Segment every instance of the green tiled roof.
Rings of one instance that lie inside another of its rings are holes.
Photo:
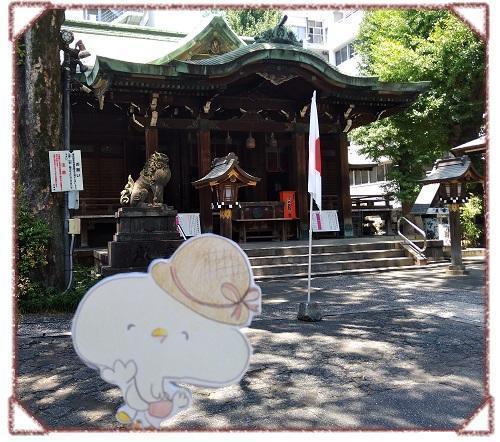
[[[95,82],[99,74],[112,72],[125,74],[164,77],[180,77],[184,75],[197,76],[228,75],[240,69],[244,66],[252,63],[264,61],[287,62],[294,62],[311,67],[318,71],[326,78],[335,83],[357,88],[364,88],[375,91],[385,91],[395,93],[411,93],[422,92],[427,89],[430,82],[398,83],[387,83],[379,82],[377,77],[356,77],[347,75],[340,72],[321,57],[312,51],[291,45],[272,43],[257,43],[242,47],[231,52],[207,59],[184,61],[174,60],[167,64],[163,65],[127,62],[98,56],[93,70],[87,74],[87,82],[90,86]]]
[[[269,62],[284,66],[292,64],[306,68],[338,87],[393,94],[412,95],[426,90],[431,82],[399,83],[380,83],[376,77],[357,77],[343,74],[314,51],[290,44],[268,42],[248,44],[234,33],[223,18],[219,16],[212,16],[187,36],[180,34],[139,26],[100,24],[84,22],[66,22],[65,26],[76,31],[101,34],[115,37],[114,44],[119,52],[116,37],[132,39],[146,38],[165,41],[165,43],[155,42],[154,52],[163,47],[165,51],[161,57],[144,64],[129,56],[128,61],[97,55],[93,68],[85,74],[87,84],[93,85],[102,74],[120,74],[131,77],[155,77],[178,82],[187,76],[193,79],[228,76],[251,64]],[[226,48],[236,48],[225,53],[200,60],[187,60],[190,50],[209,47],[214,38]],[[132,83],[148,81],[135,78],[131,78]],[[105,53],[113,55],[113,45]],[[143,50],[142,60],[148,54]],[[98,47],[98,39],[92,42]]]
[[[481,178],[473,166],[469,157],[465,155],[461,157],[444,159],[437,160],[431,172],[419,182],[426,183],[437,183],[455,179],[459,180],[465,177],[469,173],[478,180]]]

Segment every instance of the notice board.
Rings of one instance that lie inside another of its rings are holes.
[[[77,191],[83,191],[83,185],[81,153],[81,150],[68,151],[62,150],[64,151],[49,151],[49,159],[51,183],[51,188],[52,192]]]
[[[177,223],[182,229],[186,237],[191,236],[196,236],[201,234],[200,217],[200,213],[178,213],[177,218]]]
[[[313,211],[312,218],[312,228],[313,232],[340,231],[337,212],[336,210],[326,210],[322,211]]]

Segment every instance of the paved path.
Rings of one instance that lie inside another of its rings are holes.
[[[479,405],[483,398],[484,356],[483,321],[484,269],[481,263],[468,264],[470,275],[454,279],[446,276],[444,269],[429,269],[313,279],[313,300],[322,300],[325,316],[322,322],[305,323],[296,321],[296,305],[306,297],[306,280],[263,282],[263,313],[246,332],[254,348],[254,354],[249,371],[239,384],[219,390],[193,388],[194,407],[166,423],[165,429],[275,429],[364,429],[373,428],[408,429],[456,429]],[[18,379],[17,396],[48,428],[115,429],[114,411],[121,402],[118,390],[105,382],[78,360],[72,348],[69,333],[70,316],[28,316],[21,318],[18,334]]]

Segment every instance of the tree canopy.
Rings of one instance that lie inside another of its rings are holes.
[[[228,23],[234,31],[236,33],[241,36],[254,36],[268,29],[276,26],[280,21],[282,17],[282,13],[278,10],[266,9],[228,9],[223,12],[223,14]]]
[[[353,140],[363,146],[362,152],[377,160],[381,157],[389,157],[394,165],[388,177],[391,181],[390,190],[394,191],[403,202],[412,202],[418,190],[418,182],[436,159],[456,145],[476,138],[483,122],[485,99],[484,86],[485,64],[485,44],[459,18],[444,10],[383,10],[367,11],[361,24],[359,33],[354,45],[360,57],[361,74],[378,76],[382,82],[430,81],[430,90],[424,94],[405,112],[378,121],[353,131]]]

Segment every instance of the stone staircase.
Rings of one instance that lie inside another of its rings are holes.
[[[312,276],[325,276],[339,274],[373,271],[390,270],[400,268],[416,267],[414,258],[407,253],[400,245],[400,241],[378,241],[378,242],[331,244],[312,245]],[[255,248],[242,248],[249,258],[256,280],[288,278],[300,278],[307,277],[308,267],[308,245],[294,245],[278,246]],[[434,262],[444,261],[441,241],[428,241],[436,244],[431,244],[434,256],[430,256],[429,262]]]
[[[396,239],[371,241],[360,238],[353,239],[314,240],[312,250],[312,276],[316,277],[343,274],[351,274],[392,270],[407,268],[417,268],[414,257],[401,247],[401,241]],[[306,278],[308,270],[308,246],[307,241],[291,241],[282,243],[276,242],[261,243],[257,242],[240,244],[247,255],[253,270],[256,281],[289,278]],[[448,262],[443,253],[443,246],[442,241],[434,240],[428,240],[426,254],[429,265],[443,265]],[[96,272],[101,273],[103,264],[107,264],[107,249],[95,249],[93,253]],[[416,241],[421,247],[423,242]]]

